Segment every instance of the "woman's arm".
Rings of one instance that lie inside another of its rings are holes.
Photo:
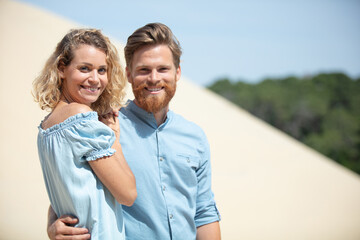
[[[129,167],[123,155],[119,139],[120,139],[120,128],[117,116],[119,111],[115,111],[99,117],[100,120],[114,131],[116,138],[112,148],[116,150],[115,154],[95,160],[89,161],[88,162],[95,174],[111,193],[119,203],[130,207],[134,202],[137,196],[135,177]],[[71,103],[60,110],[62,114],[57,114],[63,118],[67,118],[75,114],[92,111],[88,106],[77,103]]]
[[[99,160],[89,161],[90,166],[101,181],[109,190],[115,198],[119,203],[127,206],[131,206],[134,202],[137,196],[136,185],[135,178],[130,168],[127,163],[123,154],[120,142],[120,128],[118,119],[112,112],[99,118],[101,121],[111,128],[115,133],[116,139],[112,147],[117,152],[111,156],[98,159]]]
[[[89,165],[100,180],[107,188],[119,203],[127,206],[131,206],[137,197],[135,178],[126,161],[123,155],[119,140],[120,136],[120,128],[117,116],[119,111],[114,111],[98,118],[115,132],[116,139],[112,147],[116,152],[111,156],[100,158],[96,160],[88,161]],[[50,126],[63,121],[68,118],[79,113],[83,113],[91,111],[93,110],[84,104],[76,103],[72,103],[64,106],[57,107],[52,114],[52,118],[47,120],[52,120]]]

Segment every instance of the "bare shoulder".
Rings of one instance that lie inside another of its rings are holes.
[[[63,122],[70,117],[71,117],[80,113],[84,113],[88,112],[93,111],[89,106],[83,104],[77,103],[69,103],[71,104],[67,104],[61,105],[56,107],[46,120],[42,123],[42,129],[46,129],[52,126],[60,123]]]
[[[77,103],[74,102],[66,105],[59,109],[59,112],[64,115],[68,117],[66,118],[73,116],[77,114],[82,113],[93,111],[89,106],[83,104]]]

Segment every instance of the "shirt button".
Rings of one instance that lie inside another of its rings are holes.
[[[169,217],[171,219],[173,219],[173,214],[170,214]]]
[[[190,163],[190,159],[188,158],[187,157],[187,162]]]
[[[163,185],[162,190],[165,191],[166,189],[165,185],[164,187]]]
[[[160,160],[162,162],[164,160],[163,157],[160,157],[159,161]]]

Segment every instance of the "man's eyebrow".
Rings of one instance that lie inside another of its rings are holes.
[[[143,64],[135,66],[135,69],[147,68],[151,67],[150,66],[146,64]],[[158,68],[165,68],[163,67],[167,68],[171,68],[171,64],[162,64],[155,67]]]
[[[135,66],[135,69],[147,68],[150,66],[143,64]]]
[[[159,67],[171,67],[171,64],[162,64],[164,65],[160,65]]]

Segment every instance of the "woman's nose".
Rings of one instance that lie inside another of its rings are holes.
[[[99,74],[95,68],[94,70],[90,72],[89,81],[94,82],[98,82],[99,80]]]

